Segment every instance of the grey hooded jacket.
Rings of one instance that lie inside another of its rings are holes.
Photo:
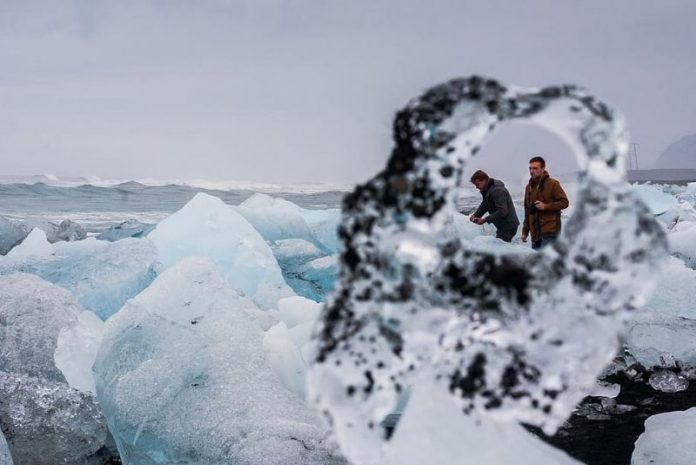
[[[483,199],[480,205],[474,214],[477,217],[482,217],[484,213],[489,212],[485,222],[494,224],[498,230],[507,230],[519,227],[520,222],[517,216],[511,196],[509,192],[502,181],[496,179],[490,178],[486,186],[481,192]]]

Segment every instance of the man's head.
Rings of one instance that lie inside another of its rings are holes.
[[[529,173],[532,178],[537,178],[541,176],[545,170],[546,164],[544,159],[540,156],[535,156],[529,160]]]
[[[489,178],[488,174],[481,170],[477,170],[477,171],[473,173],[470,180],[479,191],[482,191],[486,186],[488,184]]]

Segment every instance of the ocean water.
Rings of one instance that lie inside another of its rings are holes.
[[[219,190],[197,188],[179,185],[149,186],[134,182],[129,182],[109,187],[96,186],[88,184],[74,187],[54,186],[43,183],[26,184],[22,183],[0,184],[0,215],[12,220],[23,221],[37,219],[44,219],[54,222],[70,219],[83,225],[89,233],[96,233],[129,219],[134,219],[146,223],[156,223],[182,207],[200,191],[218,197],[230,205],[238,205],[252,195],[255,191],[243,189]],[[307,209],[333,209],[340,208],[341,200],[345,192],[334,190],[323,192],[274,192],[270,195],[283,198]]]

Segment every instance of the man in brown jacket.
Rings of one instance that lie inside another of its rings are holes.
[[[525,211],[521,241],[526,242],[531,232],[532,249],[540,249],[556,240],[561,230],[561,211],[569,206],[569,202],[566,194],[557,180],[550,177],[546,169],[545,161],[540,155],[530,159],[529,164],[530,179],[525,189],[524,202]]]

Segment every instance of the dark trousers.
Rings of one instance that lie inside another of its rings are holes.
[[[503,229],[497,229],[496,234],[496,238],[500,239],[506,242],[510,242],[517,232],[518,226],[517,226],[513,228]]]
[[[555,235],[551,236],[543,236],[539,239],[535,241],[532,241],[532,247],[534,250],[538,250],[544,247],[553,243],[557,240],[558,235]]]

